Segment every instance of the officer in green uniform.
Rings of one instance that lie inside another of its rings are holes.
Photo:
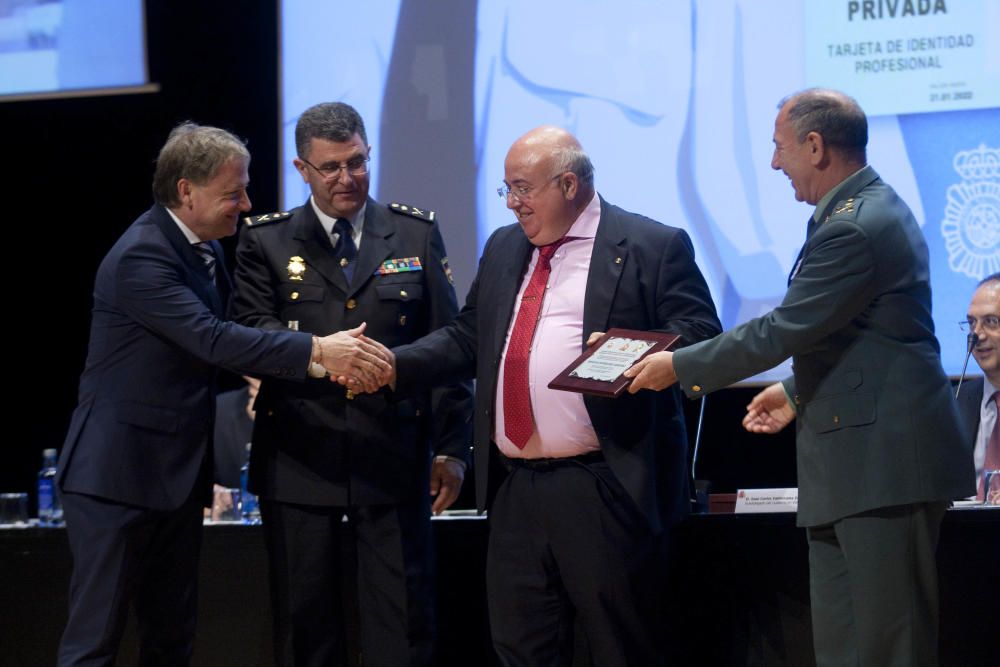
[[[744,425],[753,432],[774,432],[796,420],[799,498],[798,523],[808,529],[814,649],[818,665],[908,666],[937,664],[938,595],[935,553],[940,524],[949,500],[974,493],[974,471],[932,327],[928,248],[910,209],[866,162],[867,119],[855,101],[840,92],[812,89],[783,100],[775,125],[773,167],[789,176],[797,199],[816,206],[783,301],[775,310],[707,341],[670,353],[655,354],[626,373],[635,377],[631,390],[659,389],[676,381],[690,397],[698,397],[793,358],[793,377],[765,389],[750,404]]]

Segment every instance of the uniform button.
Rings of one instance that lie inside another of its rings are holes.
[[[348,310],[352,310],[356,308],[357,307],[357,303],[356,299],[352,298],[351,298],[347,300],[345,305]]]
[[[296,292],[292,292],[290,295],[291,300],[297,300],[299,297],[299,292],[295,291]]]
[[[352,390],[348,388],[345,392],[345,396],[347,400],[353,400],[354,398],[354,394]]]
[[[406,323],[407,318],[405,314],[404,315],[400,315],[398,321],[400,326],[404,326]]]
[[[835,424],[839,424],[839,416],[836,416],[836,414],[833,418],[833,423]]]
[[[697,384],[691,387],[692,391],[697,392],[701,392],[702,389],[699,384],[698,386]]]
[[[400,296],[402,299],[406,299],[408,297],[408,293],[404,290],[400,290]]]

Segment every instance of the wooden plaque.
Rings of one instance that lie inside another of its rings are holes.
[[[622,372],[647,355],[673,348],[680,339],[680,335],[658,332],[612,328],[548,384],[549,389],[571,391],[612,398],[618,397],[630,383],[632,379],[621,376]]]

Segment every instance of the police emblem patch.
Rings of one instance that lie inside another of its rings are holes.
[[[949,265],[952,270],[978,280],[1000,270],[1000,149],[981,144],[977,149],[957,152],[953,161],[953,167],[962,178],[962,182],[949,186],[941,231],[948,254]]]

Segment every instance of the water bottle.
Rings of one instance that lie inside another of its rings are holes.
[[[245,460],[241,468],[240,474],[242,518],[245,524],[259,524],[261,520],[257,496],[248,490],[249,472],[249,461],[252,443],[247,443]]]
[[[38,510],[39,526],[56,527],[63,525],[63,512],[60,501],[55,488],[57,449],[44,449],[43,454],[43,465],[38,474]]]

